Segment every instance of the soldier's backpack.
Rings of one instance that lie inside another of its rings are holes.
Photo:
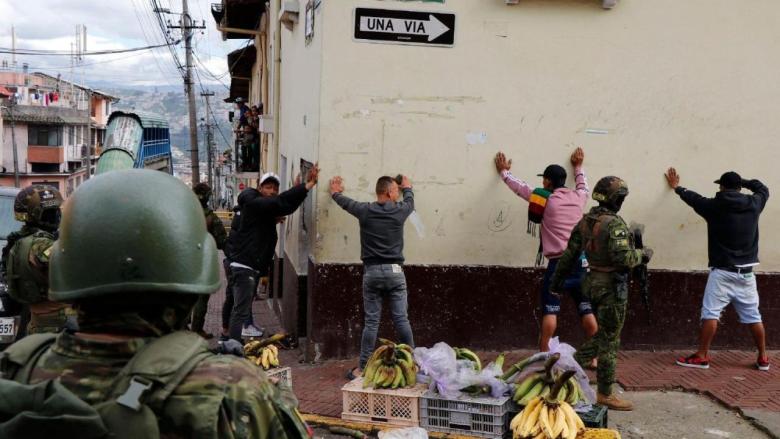
[[[111,390],[105,400],[93,406],[83,401],[56,380],[48,380],[32,385],[28,382],[38,360],[55,340],[57,334],[33,334],[19,341],[0,354],[0,438],[76,437],[87,439],[117,439],[144,438],[159,439],[160,435],[156,414],[162,413],[163,405],[174,390],[199,362],[211,355],[204,340],[195,334],[186,332],[175,332],[150,342],[135,355],[112,381]]]

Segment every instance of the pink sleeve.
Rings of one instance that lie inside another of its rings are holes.
[[[574,169],[575,175],[575,189],[578,194],[579,195],[583,205],[587,203],[589,193],[589,189],[586,177],[585,172],[582,166],[579,166]]]
[[[509,171],[505,170],[501,172],[501,178],[510,189],[516,194],[525,200],[528,201],[530,197],[533,190],[527,183],[522,180],[514,177]]]

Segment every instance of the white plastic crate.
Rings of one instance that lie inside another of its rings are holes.
[[[421,398],[420,417],[420,426],[431,431],[492,438],[500,438],[508,435],[509,411],[512,406],[510,397],[493,398],[488,396],[480,397],[461,396],[457,399],[445,399],[433,391],[429,391]]]
[[[292,388],[292,375],[290,367],[281,367],[277,368],[273,368],[266,371],[265,372],[269,378],[271,377],[275,377],[279,379],[279,384],[283,384],[291,388]]]
[[[362,388],[362,378],[357,378],[342,387],[343,403],[342,419],[346,420],[384,425],[389,425],[407,427],[419,426],[419,402],[421,397],[427,390],[427,384],[417,384],[414,388],[384,389]]]

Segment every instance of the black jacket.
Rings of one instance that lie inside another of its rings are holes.
[[[744,194],[737,191],[719,191],[714,198],[706,198],[693,191],[680,187],[674,191],[702,217],[706,220],[708,227],[708,254],[710,267],[733,267],[737,265],[749,264],[758,262],[758,252],[759,232],[758,228],[759,216],[764,208],[769,197],[769,189],[758,180],[743,181],[743,186],[754,193],[750,195]]]
[[[241,209],[240,226],[231,247],[231,260],[250,267],[260,272],[261,276],[267,275],[271,264],[278,237],[276,228],[277,224],[277,218],[293,213],[306,198],[308,191],[304,184],[300,184],[276,196],[270,197],[257,197],[246,202]]]
[[[237,199],[237,204],[233,209],[234,215],[231,224],[227,240],[225,244],[224,253],[227,258],[232,261],[233,259],[233,249],[235,248],[239,238],[238,234],[241,224],[241,209],[246,203],[260,196],[260,192],[256,189],[252,188],[247,188],[240,193]]]

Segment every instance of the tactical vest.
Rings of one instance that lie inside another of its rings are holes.
[[[31,267],[29,260],[30,253],[34,239],[39,238],[45,238],[54,241],[55,237],[51,234],[41,230],[36,231],[36,232],[19,239],[9,252],[7,267],[7,281],[9,293],[14,299],[22,303],[31,304],[47,300],[48,284],[48,278],[41,273]]]
[[[609,225],[614,221],[622,221],[616,214],[607,211],[589,212],[580,223],[580,232],[582,237],[583,247],[591,270],[601,272],[607,272],[614,271],[614,268],[609,251]]]
[[[53,437],[54,431],[60,437],[76,437],[94,439],[133,439],[138,438],[159,439],[158,417],[172,413],[185,419],[194,431],[200,434],[214,430],[218,412],[224,396],[220,394],[202,396],[197,403],[204,416],[191,416],[195,399],[183,401],[171,395],[178,386],[201,361],[214,355],[207,350],[207,344],[196,334],[178,331],[154,340],[142,348],[113,379],[107,399],[93,406],[87,405],[55,379],[48,380],[32,385],[28,383],[39,360],[55,341],[56,334],[35,334],[22,339],[0,354],[0,390],[6,394],[13,394],[15,398],[0,399],[0,437]]]

